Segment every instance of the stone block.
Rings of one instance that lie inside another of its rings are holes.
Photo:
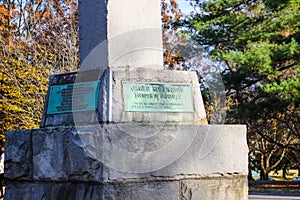
[[[116,182],[107,182],[103,184],[90,183],[62,182],[15,182],[12,184],[8,182],[6,190],[5,199],[31,200],[46,199],[83,200],[81,199],[102,200],[141,200],[177,200],[175,199],[189,200],[210,199],[215,200],[244,200],[248,199],[247,176],[231,176],[214,178],[184,179],[175,181],[165,180],[149,181],[140,179],[135,181],[131,180]]]
[[[70,182],[66,183],[40,182],[35,183],[25,182],[16,182],[13,184],[8,184],[6,190],[5,199],[32,200],[32,199],[37,200],[41,199],[52,200],[60,199],[67,200],[84,200],[82,199],[91,200],[131,200],[135,199],[152,200],[170,200],[179,199],[180,194],[179,191],[179,181],[168,182],[161,181],[157,182],[126,182],[102,184],[84,183],[74,183]]]
[[[248,199],[248,191],[247,176],[230,176],[232,177],[214,178],[210,178],[194,180],[185,180],[181,181],[181,199],[188,200],[198,200],[202,199],[207,200],[244,200]]]
[[[98,182],[115,180],[138,179],[145,178],[154,180],[159,179],[177,180],[183,177],[190,178],[221,177],[234,174],[239,175],[248,175],[248,161],[247,157],[248,149],[246,141],[246,127],[241,125],[172,125],[168,124],[154,125],[130,124],[107,124],[109,125],[48,128],[8,134],[7,165],[7,176],[14,178],[23,177],[31,177],[35,180],[68,181]]]
[[[106,184],[104,187],[104,199],[115,200],[131,200],[135,199],[150,200],[172,200],[179,199],[180,195],[179,190],[179,181],[152,181],[150,182],[128,182],[118,183]]]
[[[103,166],[99,161],[85,155],[84,146],[78,135],[77,131],[75,127],[69,127],[67,128],[55,128],[41,129],[33,131],[32,136],[33,160],[33,176],[34,180],[69,181],[81,181],[100,182],[103,178]]]
[[[232,174],[247,175],[248,173],[248,148],[246,138],[246,126],[240,125],[204,125],[202,126],[187,126],[181,131],[186,132],[187,137],[194,137],[193,143],[191,144],[189,149],[171,165],[164,168],[153,173],[153,175],[160,176],[176,176],[181,174],[179,173],[188,174],[196,174],[201,177],[212,177],[223,176]]]
[[[116,137],[116,131],[113,131],[113,126],[109,126],[109,133],[106,137],[109,137],[109,143],[120,146],[123,151],[114,151],[114,148],[107,148],[105,152],[115,152],[107,155],[112,157],[106,161],[114,160],[116,163],[108,162],[108,166],[111,167],[109,179],[113,180],[117,180],[129,178],[154,177],[162,178],[179,179],[183,177],[193,177],[197,178],[210,177],[220,177],[233,174],[244,175],[248,175],[248,148],[246,138],[246,127],[242,125],[160,125],[152,126],[152,133],[150,132],[151,126],[140,126],[134,131],[134,125],[125,125],[120,124],[117,129],[127,132],[135,133],[130,136],[124,134],[120,134]],[[141,137],[139,141],[134,137]],[[147,131],[149,135],[146,138]]]
[[[91,200],[104,200],[103,195],[104,197],[103,190],[103,186],[99,185],[79,183],[63,182],[59,183],[49,182],[39,182],[35,183],[29,182],[16,182],[12,183],[8,183],[6,188],[5,199],[31,200],[56,200],[60,199],[65,200],[80,200],[84,199]]]
[[[120,69],[112,69],[112,76],[111,80],[112,88],[112,100],[111,107],[114,108],[111,113],[111,121],[116,123],[133,122],[147,123],[166,122],[188,122],[198,124],[207,124],[206,115],[200,90],[200,88],[197,76],[195,72],[181,72],[162,70],[153,69],[139,68],[133,70],[127,67]],[[143,82],[169,83],[184,84],[191,84],[192,88],[192,102],[190,102],[194,107],[194,112],[167,112],[163,109],[159,112],[126,112],[124,106],[124,96],[122,86],[123,86],[122,81]]]
[[[32,148],[31,137],[32,131],[30,130],[23,130],[18,131],[10,131],[6,133],[5,156],[5,176],[7,179],[30,180],[32,179]]]
[[[34,199],[33,196],[34,194],[38,196],[41,196],[39,195],[42,188],[33,190],[33,186],[34,184],[27,182],[20,182],[16,180],[15,180],[12,182],[8,181],[6,182],[5,195],[4,199],[8,200],[12,199],[25,200]],[[37,199],[42,199],[40,198],[34,198]],[[32,192],[35,191],[34,193]]]
[[[215,199],[234,200],[247,199],[247,157],[248,149],[245,137],[246,131],[245,125],[212,125],[136,124],[123,124],[111,124],[88,126],[48,128],[26,131],[12,131],[7,134],[6,176],[8,179],[6,199],[22,199],[26,200],[33,199],[110,199],[115,200],[146,199]]]

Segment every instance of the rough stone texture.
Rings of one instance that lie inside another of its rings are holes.
[[[179,199],[180,194],[179,187],[179,181],[150,181],[148,182],[135,182],[106,184],[104,187],[104,199],[119,200],[134,200],[132,199],[140,200],[138,199],[145,200],[175,200]]]
[[[229,176],[222,178],[189,179],[170,181],[153,181],[145,182],[145,180],[136,181],[120,182],[98,184],[94,183],[83,183],[67,182],[69,183],[49,182],[8,182],[6,189],[5,199],[32,200],[55,200],[59,199],[68,200],[139,200],[197,200],[205,199],[210,200],[248,200],[247,180],[246,176]]]
[[[32,133],[33,164],[33,179],[38,180],[73,181],[81,181],[100,182],[103,177],[103,164],[96,160],[86,156],[83,149],[84,145],[78,135],[77,130],[74,128],[56,129],[56,128],[44,130],[42,129],[34,130]]]
[[[13,199],[20,200],[84,200],[82,199],[89,200],[87,199],[94,200],[104,200],[103,187],[98,184],[74,183],[70,183],[72,182],[67,183],[39,182],[34,183],[30,182],[8,182],[5,195],[5,199],[9,200]]]
[[[185,180],[181,181],[181,199],[186,200],[202,200],[200,199],[209,200],[215,200],[220,199],[225,200],[239,199],[244,200],[248,199],[248,187],[247,180],[246,176],[242,177],[238,177],[234,178],[234,177],[217,178],[213,179],[210,178],[198,180]]]
[[[198,125],[134,125],[117,124],[111,125],[62,128],[51,128],[28,131],[17,131],[8,134],[6,164],[6,178],[19,178],[27,180],[33,178],[33,180],[72,181],[100,182],[104,180],[116,180],[150,178],[180,179],[182,175],[189,175],[189,177],[220,177],[233,174],[247,175],[248,163],[247,154],[248,150],[245,138],[245,126],[222,125],[224,126]],[[102,163],[106,164],[104,168]]]
[[[69,127],[47,128],[28,131],[12,131],[7,134],[5,165],[5,175],[8,181],[6,190],[5,199],[18,199],[23,200],[44,199],[101,199],[122,200],[141,199],[146,200],[175,199],[190,200],[207,199],[236,200],[247,199],[247,154],[246,133],[245,126],[237,125],[171,125],[163,124],[159,125],[131,124],[107,124],[109,125]]]
[[[79,2],[79,22],[81,65],[81,70],[98,69],[109,67],[116,68],[129,65],[134,68],[146,65],[150,65],[154,68],[162,69],[163,64],[162,37],[160,13],[160,4],[159,0],[120,0],[96,0],[82,1]]]
[[[165,177],[180,178],[182,174],[187,174],[196,177],[219,177],[234,174],[247,175],[248,171],[248,149],[246,139],[246,127],[241,125],[183,125],[177,126],[173,126],[153,126],[153,129],[160,133],[157,138],[153,137],[147,139],[152,144],[158,146],[152,146],[140,141],[139,144],[144,144],[145,151],[157,151],[152,155],[148,155],[140,158],[143,162],[136,166],[134,163],[138,162],[138,158],[131,166],[130,162],[126,163],[127,160],[133,161],[130,153],[126,159],[118,159],[118,165],[121,169],[122,164],[126,166],[128,171],[137,171],[142,168],[145,170],[158,169],[144,175],[141,170],[141,174],[127,173],[121,173],[118,171],[110,170],[110,180],[117,180],[127,178],[150,177]],[[132,140],[128,140],[123,134],[121,138],[113,138],[114,134],[110,131],[110,141],[119,145],[117,141],[123,141],[122,149],[129,149],[133,151],[129,146],[137,146],[132,144]],[[143,126],[138,128],[141,132],[148,130],[150,126],[146,126],[143,130]],[[137,153],[143,147],[136,149]],[[123,158],[127,154],[122,154]],[[127,127],[122,128],[126,130]]]
[[[6,133],[6,138],[7,140],[5,146],[5,176],[11,178],[11,179],[26,180],[31,180],[32,178],[32,148],[31,131],[10,131]],[[9,163],[8,165],[6,164]]]

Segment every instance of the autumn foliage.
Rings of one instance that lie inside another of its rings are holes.
[[[5,132],[9,130],[18,129],[30,129],[38,127],[41,117],[45,95],[47,90],[49,75],[53,73],[58,73],[77,70],[79,59],[78,54],[77,13],[77,5],[76,1],[69,0],[63,1],[53,0],[47,1],[43,0],[25,1],[20,0],[12,1],[6,1],[2,0],[0,3],[0,101],[0,137],[1,142],[5,142]]]
[[[177,52],[173,49],[168,47],[170,43],[180,43],[181,38],[177,35],[177,31],[175,27],[171,25],[177,21],[181,19],[183,16],[179,9],[178,3],[174,0],[162,0],[161,5],[161,10],[163,29],[163,35],[164,57],[164,64],[165,68],[172,70],[181,68],[177,67],[181,64],[182,58],[178,52]]]

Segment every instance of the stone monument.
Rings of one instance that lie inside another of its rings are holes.
[[[40,129],[13,131],[7,133],[5,165],[7,184],[5,199],[118,199],[122,200],[183,199],[218,199],[239,200],[248,198],[247,175],[248,167],[246,135],[246,127],[242,125],[208,125],[196,74],[191,72],[162,71],[162,42],[159,0],[92,0],[79,2],[80,47],[81,65],[79,73],[61,74],[50,77],[50,82]]]

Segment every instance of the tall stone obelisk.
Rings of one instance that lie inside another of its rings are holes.
[[[106,87],[101,90],[106,91],[104,94],[104,99],[100,104],[102,113],[99,113],[98,121],[119,123],[120,122],[163,122],[167,121],[176,122],[190,122],[198,124],[206,123],[206,116],[200,91],[197,77],[195,72],[185,72],[163,71],[163,56],[160,0],[108,0],[93,0],[91,1],[79,1],[79,16],[80,48],[81,64],[79,73],[94,69],[106,74],[102,76],[104,81],[106,81]],[[148,87],[158,82],[155,87],[151,87],[148,91],[136,91],[130,90],[127,88],[134,88]],[[163,88],[173,88],[168,92],[163,94],[151,90],[157,90],[156,86]],[[82,115],[74,115],[75,122],[81,123]],[[177,99],[173,98],[161,98],[164,97],[177,97]],[[186,91],[180,93],[181,89]],[[158,97],[154,100],[153,96]],[[183,86],[180,84],[188,84]]]
[[[107,67],[111,68],[129,66],[130,68],[141,67],[147,65],[161,69],[163,63],[162,40],[160,9],[160,0],[108,0],[91,0],[87,1],[81,0],[79,4],[80,48],[81,64],[81,70],[106,68]]]

